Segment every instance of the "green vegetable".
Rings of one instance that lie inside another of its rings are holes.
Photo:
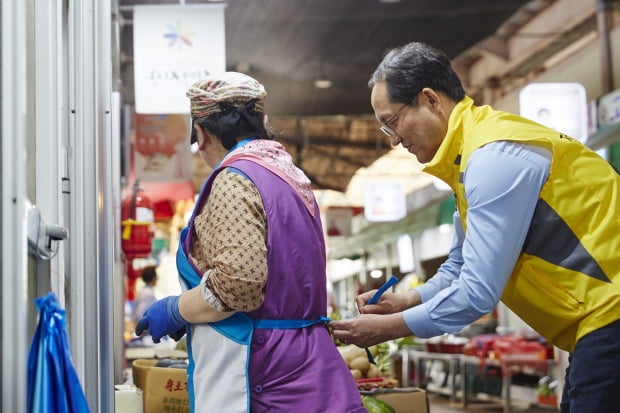
[[[395,409],[387,403],[383,401],[367,395],[362,395],[362,401],[364,406],[368,411],[368,413],[395,413]]]
[[[381,375],[386,376],[392,376],[393,374],[392,363],[390,358],[389,349],[389,343],[385,342],[370,347],[369,349],[373,357],[377,367],[381,370]]]

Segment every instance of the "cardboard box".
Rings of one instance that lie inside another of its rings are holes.
[[[429,413],[430,410],[427,395],[425,391],[421,389],[413,387],[408,387],[406,388],[375,389],[369,392],[362,392],[360,393],[374,397],[387,403],[394,408],[396,413]]]
[[[167,413],[171,412],[180,413],[189,413],[188,377],[186,369],[170,367],[155,367],[159,360],[155,359],[139,359],[133,361],[132,366],[133,381],[136,386],[142,390],[143,398],[144,412],[153,413]]]
[[[159,360],[155,359],[137,359],[132,364],[132,369],[134,384],[143,391],[144,412],[153,413],[167,413],[172,412],[189,413],[189,399],[187,389],[187,375],[186,370],[177,368],[159,367],[155,366]],[[386,402],[394,408],[396,413],[429,413],[429,405],[426,392],[421,389],[412,387],[398,388],[382,388],[360,392]]]

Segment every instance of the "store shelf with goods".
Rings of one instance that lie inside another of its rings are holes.
[[[534,405],[538,403],[536,388],[536,384],[540,378],[545,376],[555,362],[551,359],[532,358],[527,355],[520,357],[515,356],[502,360],[488,358],[482,359],[478,357],[455,353],[439,353],[423,351],[417,349],[405,348],[400,351],[402,367],[402,385],[407,387],[411,383],[414,387],[423,388],[428,392],[448,396],[452,404],[459,404],[465,409],[471,401],[485,401],[502,404],[504,413],[510,413],[514,405]]]

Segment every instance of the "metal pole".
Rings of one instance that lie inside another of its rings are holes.
[[[113,321],[114,329],[114,383],[122,383],[125,364],[124,355],[124,306],[125,302],[124,285],[124,268],[121,258],[120,243],[117,241],[121,239],[121,215],[120,211],[121,197],[121,166],[122,138],[121,121],[123,112],[122,79],[120,70],[122,34],[122,28],[120,22],[122,17],[119,8],[119,0],[112,0],[113,38],[111,49],[113,66],[112,75],[113,94],[112,99],[112,125],[110,146],[111,150],[111,173],[112,187],[113,218],[112,226],[114,230],[112,238],[115,242],[113,249],[113,297],[114,317]]]
[[[114,392],[113,317],[114,239],[112,179],[112,135],[111,96],[112,92],[111,19],[112,11],[109,2],[94,0],[69,2],[70,80],[70,97],[71,121],[70,140],[72,157],[70,161],[71,224],[73,236],[71,240],[71,273],[69,289],[71,295],[70,330],[75,363],[92,413],[114,412]]]
[[[613,25],[612,21],[614,4],[617,0],[597,0],[597,21],[599,40],[601,55],[601,71],[602,91],[603,95],[615,90],[614,79],[609,32]]]
[[[119,229],[114,218],[115,205],[119,195],[114,193],[114,181],[121,179],[113,174],[117,159],[115,155],[120,149],[116,136],[112,132],[112,94],[113,90],[112,71],[112,43],[111,24],[112,12],[110,2],[94,0],[95,18],[95,51],[94,59],[96,82],[96,120],[95,127],[97,162],[96,184],[97,188],[97,243],[99,258],[97,265],[98,275],[96,285],[99,295],[98,317],[99,323],[98,330],[91,333],[99,334],[99,396],[101,413],[114,411],[114,388],[115,380],[114,369],[116,365],[114,354],[114,316],[115,312],[114,287],[115,270],[114,261],[114,241]]]
[[[35,188],[34,198],[29,198],[38,206],[42,216],[50,223],[66,226],[63,215],[63,208],[66,204],[59,195],[62,194],[61,181],[66,163],[66,142],[62,141],[66,137],[67,101],[67,81],[65,75],[66,44],[63,44],[62,21],[63,6],[61,0],[34,0],[34,45],[30,52],[35,63],[33,89],[34,97],[29,115],[34,129],[32,150],[29,149],[28,170],[34,172]],[[61,304],[65,305],[65,292],[64,243],[59,243],[57,258],[48,261],[36,260],[36,296],[43,296],[51,290],[56,294]]]

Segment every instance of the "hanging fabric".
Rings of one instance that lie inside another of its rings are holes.
[[[89,408],[81,385],[72,362],[68,336],[66,329],[65,311],[61,306],[56,296],[53,292],[35,299],[35,303],[38,313],[38,323],[33,338],[28,358],[27,403],[29,413],[90,413]]]

